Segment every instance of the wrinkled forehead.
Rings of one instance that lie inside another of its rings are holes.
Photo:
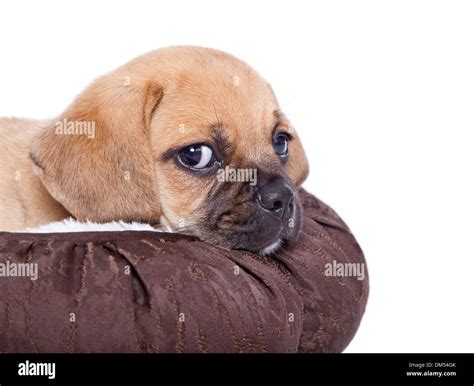
[[[216,135],[216,130],[231,143],[245,143],[247,147],[257,146],[270,139],[276,123],[284,119],[279,114],[279,109],[277,101],[269,84],[257,74],[248,68],[236,66],[225,66],[221,68],[210,66],[204,69],[183,71],[177,78],[165,91],[164,96],[153,118],[152,124],[158,132],[162,133],[163,145],[171,147],[183,143],[204,142]]]

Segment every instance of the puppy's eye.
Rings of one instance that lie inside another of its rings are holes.
[[[181,164],[186,167],[192,169],[203,169],[209,167],[214,163],[215,159],[213,152],[211,148],[205,145],[191,145],[181,150],[178,155],[178,159]]]
[[[276,153],[277,154],[282,158],[286,158],[288,155],[289,146],[289,142],[291,138],[289,134],[284,133],[280,133],[275,136],[273,143],[274,148]]]

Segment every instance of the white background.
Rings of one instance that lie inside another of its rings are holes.
[[[272,83],[284,109],[303,139],[312,169],[306,188],[334,207],[353,230],[366,254],[371,279],[371,292],[368,307],[360,329],[347,352],[474,352],[474,346],[474,263],[473,242],[474,196],[473,179],[474,151],[474,3],[465,1],[240,1],[20,1],[2,2],[0,6],[0,116],[47,118],[56,116],[93,79],[140,54],[159,47],[177,44],[203,45],[227,51],[247,61]]]

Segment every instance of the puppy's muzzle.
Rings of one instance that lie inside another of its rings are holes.
[[[289,219],[293,217],[294,211],[294,194],[292,189],[286,184],[285,180],[281,178],[277,178],[261,187],[257,193],[256,199],[260,208],[265,211],[278,220],[285,222],[289,221]]]
[[[206,241],[235,249],[241,249],[264,255],[274,253],[282,244],[290,244],[296,241],[302,226],[302,208],[300,200],[293,184],[283,173],[273,173],[259,169],[257,185],[252,185],[245,182],[234,184],[222,183],[218,185],[212,197],[212,203],[203,217],[206,220],[194,229],[197,236]]]

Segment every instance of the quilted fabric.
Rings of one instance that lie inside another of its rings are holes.
[[[185,235],[141,231],[37,234],[0,233],[0,264],[4,272],[0,279],[0,352],[297,352],[340,352],[348,345],[358,328],[367,303],[369,284],[363,253],[348,228],[332,209],[310,194],[300,191],[305,216],[302,234],[295,246],[282,248],[275,256],[262,257],[242,251],[231,251],[204,243]],[[356,263],[363,267],[364,278],[327,276],[327,265],[336,263]],[[37,264],[37,277],[12,276],[12,267],[20,268],[19,264]]]

